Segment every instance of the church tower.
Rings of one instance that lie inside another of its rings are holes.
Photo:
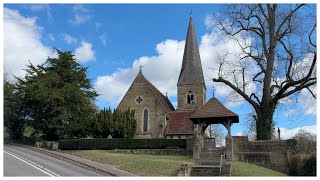
[[[177,85],[178,93],[177,91],[178,97],[178,105],[177,109],[184,110],[194,110],[198,109],[204,105],[206,100],[206,88],[202,68],[199,50],[193,22],[191,15],[190,18],[184,51],[183,60],[181,69]]]

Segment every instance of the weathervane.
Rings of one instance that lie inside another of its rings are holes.
[[[143,66],[141,64],[139,67],[140,71],[142,71]]]
[[[190,11],[190,16],[192,16],[192,7]]]

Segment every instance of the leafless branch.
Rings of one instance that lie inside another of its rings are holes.
[[[211,79],[215,82],[221,82],[225,84],[231,88],[239,94],[255,108],[255,109],[259,107],[257,103],[254,101],[246,94],[238,88],[235,86],[230,82],[220,77],[217,79],[215,78]]]

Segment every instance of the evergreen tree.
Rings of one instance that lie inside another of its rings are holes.
[[[95,109],[92,105],[97,94],[92,88],[91,81],[87,77],[87,68],[81,66],[69,51],[63,52],[57,49],[57,58],[48,58],[44,64],[35,66],[32,64],[28,65],[27,74],[24,79],[18,79],[18,90],[22,97],[28,114],[33,119],[32,124],[36,130],[43,132],[46,140],[55,140],[69,138],[86,137],[88,134],[91,122],[93,121]]]
[[[24,130],[27,125],[27,119],[25,115],[23,105],[20,97],[16,91],[15,90],[15,85],[9,82],[8,82],[5,77],[4,82],[4,127],[5,125],[8,129],[9,133],[11,139],[18,140],[22,138]]]
[[[96,115],[95,120],[92,126],[93,128],[93,136],[96,137],[100,137],[105,138],[109,136],[107,135],[110,135],[115,138],[131,138],[133,137],[136,130],[136,123],[135,114],[134,110],[129,110],[123,111],[116,109],[112,112],[110,108],[108,109],[109,110],[103,109],[99,112]]]

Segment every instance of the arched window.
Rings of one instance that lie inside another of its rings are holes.
[[[195,104],[195,97],[193,92],[192,91],[188,91],[187,94],[187,98],[186,96],[187,100],[187,103],[190,104]]]
[[[148,111],[146,108],[144,111],[144,117],[143,115],[144,121],[143,128],[143,132],[147,132],[148,130]]]

